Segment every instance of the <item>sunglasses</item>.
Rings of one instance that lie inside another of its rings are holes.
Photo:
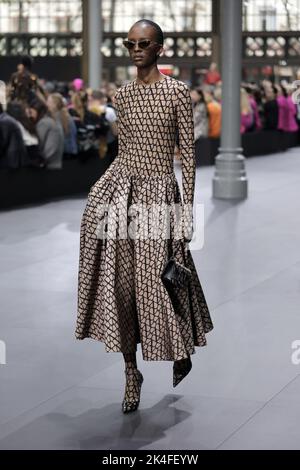
[[[126,39],[123,40],[123,44],[128,50],[132,50],[137,42],[140,49],[147,49],[151,44],[155,44],[162,45],[158,43],[157,42],[146,39],[137,41],[133,41]]]

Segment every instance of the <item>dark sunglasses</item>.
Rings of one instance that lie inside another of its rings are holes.
[[[162,45],[154,41],[148,40],[146,39],[137,41],[133,41],[126,39],[124,39],[123,42],[124,48],[125,46],[128,50],[132,50],[137,42],[138,44],[138,45],[141,49],[145,49],[149,47],[151,44],[155,44]]]

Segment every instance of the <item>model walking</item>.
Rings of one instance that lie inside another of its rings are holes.
[[[195,180],[194,128],[191,97],[187,85],[183,82],[161,74],[157,67],[157,59],[163,48],[163,34],[160,27],[150,20],[141,19],[132,26],[124,43],[138,70],[136,79],[118,89],[115,96],[115,104],[118,115],[118,155],[111,165],[91,188],[81,222],[78,288],[78,311],[76,333],[76,339],[92,338],[104,342],[106,352],[114,351],[124,353],[126,385],[122,406],[123,412],[133,411],[138,408],[143,377],[137,366],[136,358],[137,344],[141,344],[143,359],[147,361],[173,360],[173,383],[174,387],[188,374],[192,366],[190,355],[195,353],[195,346],[206,346],[205,334],[212,330],[213,325],[193,260],[186,242],[190,241],[190,236],[177,240],[171,232],[169,239],[100,238],[96,235],[99,228],[99,205],[106,203],[125,208],[135,204],[151,205],[180,203],[193,205]],[[192,275],[187,288],[179,288],[170,295],[160,277],[170,254],[170,248],[176,255],[176,260],[190,269]],[[182,163],[182,199],[173,166],[174,151],[177,129]]]

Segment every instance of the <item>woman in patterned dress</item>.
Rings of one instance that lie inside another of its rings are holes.
[[[108,213],[98,207],[107,204],[127,212],[129,206],[140,205],[150,206],[179,204],[193,207],[196,162],[195,158],[193,113],[190,93],[186,83],[160,73],[157,67],[157,60],[163,49],[163,32],[157,24],[149,20],[141,19],[132,26],[124,43],[138,71],[136,79],[120,87],[115,94],[115,105],[118,117],[118,155],[106,171],[91,188],[81,222],[78,285],[78,303],[77,322],[75,335],[77,339],[91,338],[104,342],[106,351],[122,352],[124,358],[126,383],[122,409],[124,413],[138,409],[143,376],[137,367],[136,357],[137,343],[141,344],[143,360],[162,360],[173,361],[173,383],[174,387],[188,374],[192,366],[190,355],[195,353],[195,346],[206,346],[206,335],[213,327],[209,311],[188,245],[193,233],[193,220],[191,215],[185,219],[185,235],[180,238],[174,236],[174,223],[170,228],[170,236],[166,238],[136,237],[103,237],[103,231],[108,230],[110,225],[104,215]],[[171,296],[160,277],[163,270],[171,251],[176,260],[190,269],[192,275],[187,288],[174,289]],[[179,146],[182,163],[182,198],[174,170],[174,149],[177,134],[179,138]],[[116,217],[113,222],[120,232],[121,219]]]

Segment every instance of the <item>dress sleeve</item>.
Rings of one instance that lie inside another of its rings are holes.
[[[196,166],[195,152],[194,129],[193,108],[189,88],[183,81],[178,87],[177,96],[177,105],[176,110],[179,142],[179,149],[182,162],[182,179],[183,199],[183,203],[192,205],[193,207],[194,197]]]
[[[116,93],[115,92],[114,105],[117,115],[117,119],[116,124],[117,122],[118,136],[118,148],[119,152],[126,147],[126,131],[124,117],[125,119],[125,107],[124,102],[125,100],[123,96],[125,94],[121,92],[121,89],[118,89]]]
[[[184,238],[188,241],[192,240],[193,230],[193,209],[196,171],[195,145],[194,136],[194,125],[193,108],[189,88],[184,82],[180,82],[178,89],[176,110],[178,134],[179,140],[179,150],[182,163],[182,181],[183,199],[184,221]]]

